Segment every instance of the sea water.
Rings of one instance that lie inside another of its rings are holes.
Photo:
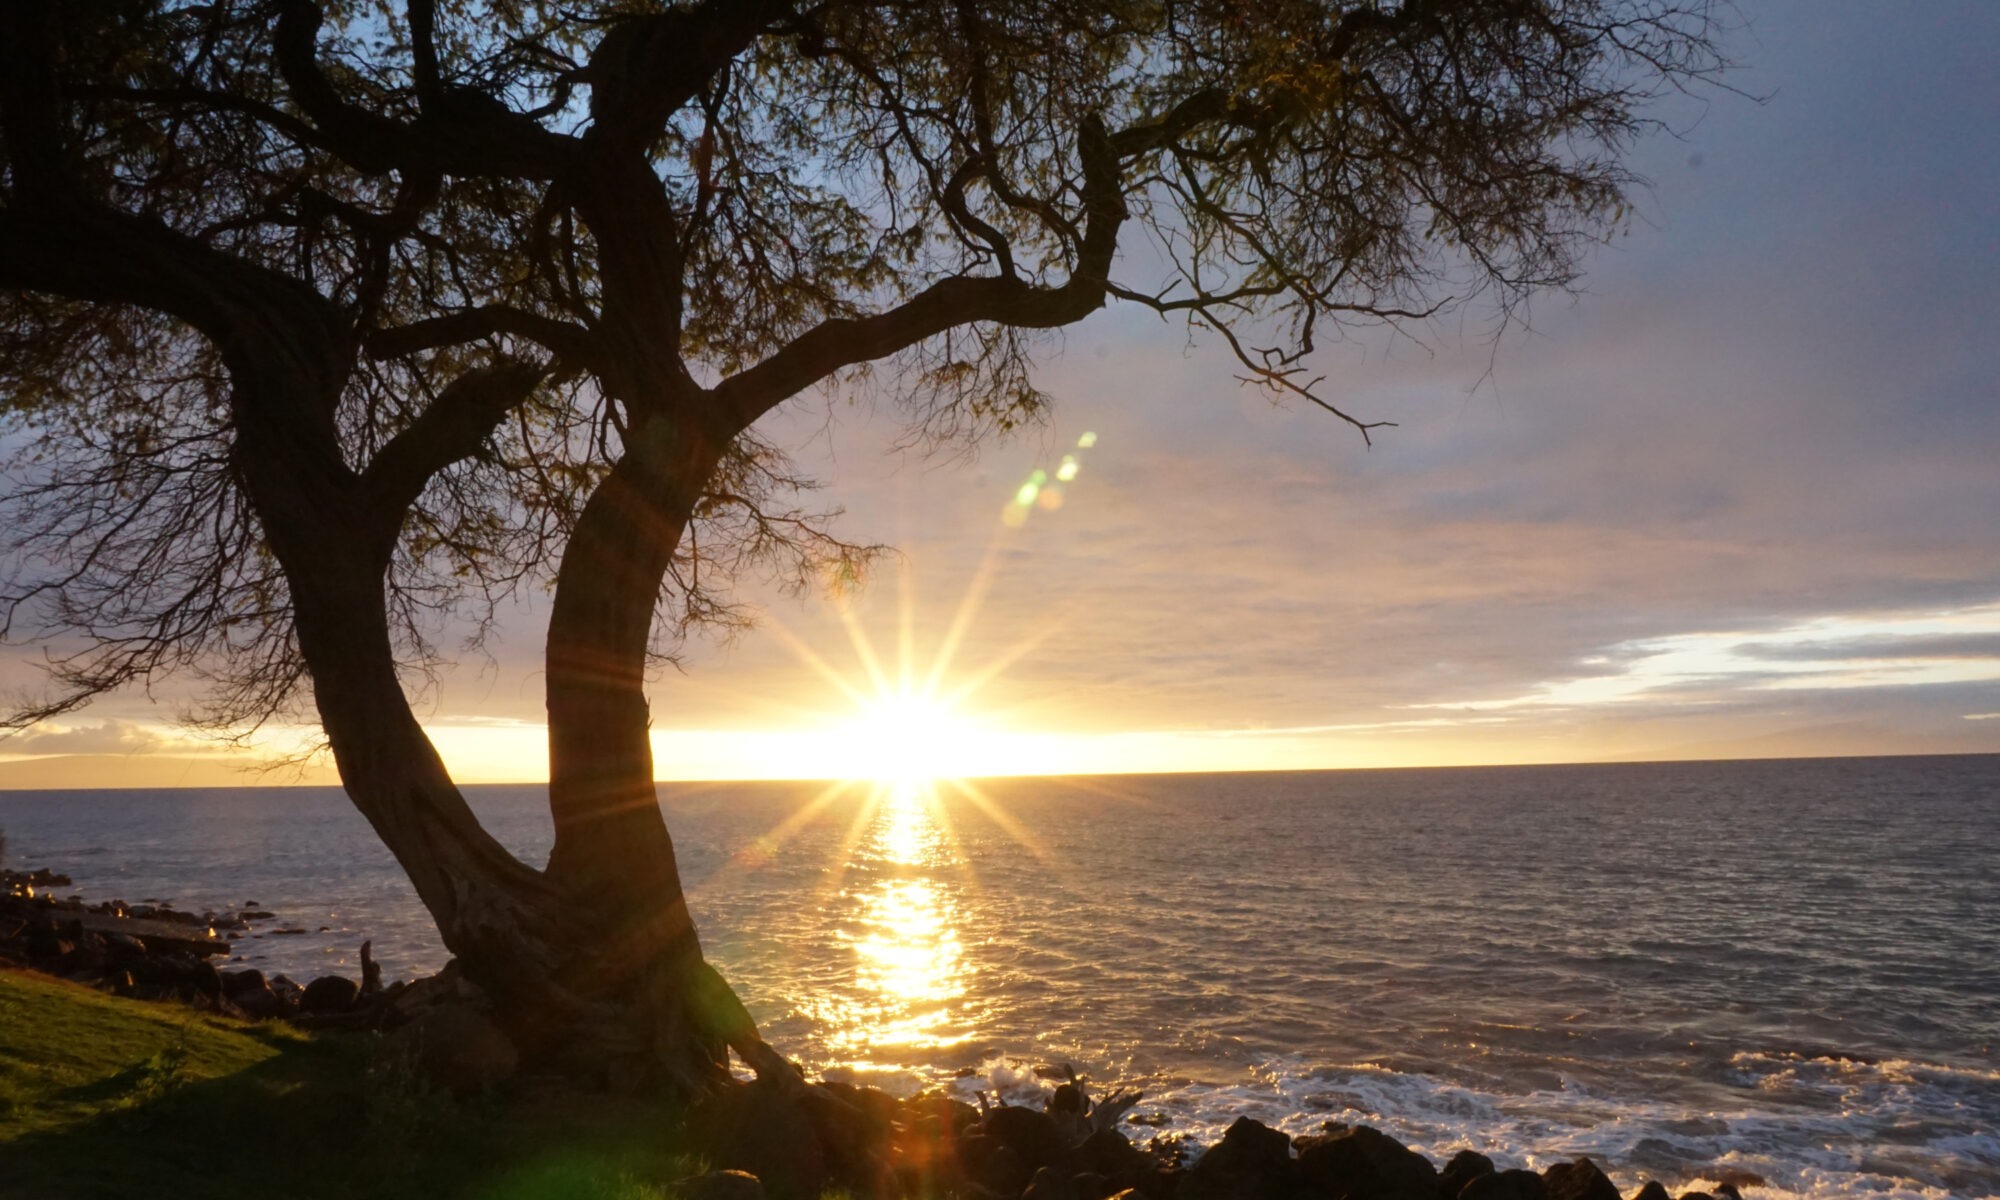
[[[1745,1196],[1994,1196],[2000,1183],[2000,756],[1038,779],[930,785],[665,784],[662,799],[708,955],[738,987],[770,1041],[818,1071],[905,1091],[932,1085],[1023,1100],[1047,1085],[1033,1068],[1070,1063],[1092,1084],[1143,1089],[1132,1134],[1212,1139],[1240,1113],[1301,1133],[1331,1122],[1369,1122],[1439,1160],[1463,1146],[1530,1168],[1588,1153],[1623,1183],[1762,1178]],[[239,964],[299,977],[354,971],[363,937],[392,979],[435,970],[447,954],[397,866],[337,790],[232,790],[0,793],[10,864],[68,871],[83,896],[231,911],[256,903],[278,915],[237,943]],[[508,848],[539,865],[551,839],[542,788],[471,788],[481,819]]]

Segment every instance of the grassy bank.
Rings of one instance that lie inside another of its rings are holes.
[[[653,1182],[680,1174],[661,1136],[666,1114],[645,1107],[530,1093],[512,1102],[460,1101],[428,1089],[371,1035],[310,1036],[276,1024],[253,1024],[208,1016],[170,1005],[124,1000],[35,974],[0,971],[0,1176],[5,1194],[119,1198],[163,1195],[232,1194],[490,1200],[651,1200],[663,1195]]]

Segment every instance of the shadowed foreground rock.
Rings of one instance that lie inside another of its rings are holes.
[[[829,1188],[880,1200],[919,1200],[948,1195],[977,1200],[1625,1200],[1597,1164],[1586,1158],[1555,1164],[1542,1173],[1519,1169],[1497,1170],[1490,1158],[1462,1150],[1440,1172],[1432,1162],[1376,1128],[1330,1124],[1320,1133],[1295,1138],[1249,1117],[1237,1118],[1221,1139],[1184,1170],[1185,1145],[1167,1138],[1135,1146],[1110,1118],[1101,1123],[1080,1082],[1059,1090],[1044,1109],[1004,1105],[980,1111],[936,1091],[902,1100],[876,1089],[796,1080],[737,1085],[706,1101],[689,1118],[690,1145],[713,1165],[757,1176],[773,1200],[806,1200]],[[1647,1183],[1632,1200],[1674,1200],[1662,1184]],[[1717,1200],[1706,1193],[1686,1192],[1681,1200]],[[1723,1197],[1740,1200],[1726,1184]]]

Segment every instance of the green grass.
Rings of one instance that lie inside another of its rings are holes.
[[[35,975],[0,971],[0,1176],[5,1194],[117,1198],[250,1192],[307,1198],[365,1197],[484,1200],[661,1200],[660,1182],[686,1173],[664,1137],[668,1114],[642,1102],[552,1096],[455,1100],[426,1086],[370,1035],[310,1036],[276,1025],[231,1021],[168,1005],[124,1000]]]

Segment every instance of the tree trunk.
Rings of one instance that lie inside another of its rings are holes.
[[[693,425],[653,416],[636,427],[619,461],[587,503],[564,550],[545,653],[550,746],[550,800],[556,838],[547,873],[592,915],[596,953],[586,990],[591,999],[611,1002],[623,1015],[622,1035],[645,1048],[646,1057],[685,1087],[702,1090],[726,1078],[731,1046],[762,1075],[777,1063],[736,996],[703,959],[654,783],[644,671],[658,603],[674,555],[722,449]]]

